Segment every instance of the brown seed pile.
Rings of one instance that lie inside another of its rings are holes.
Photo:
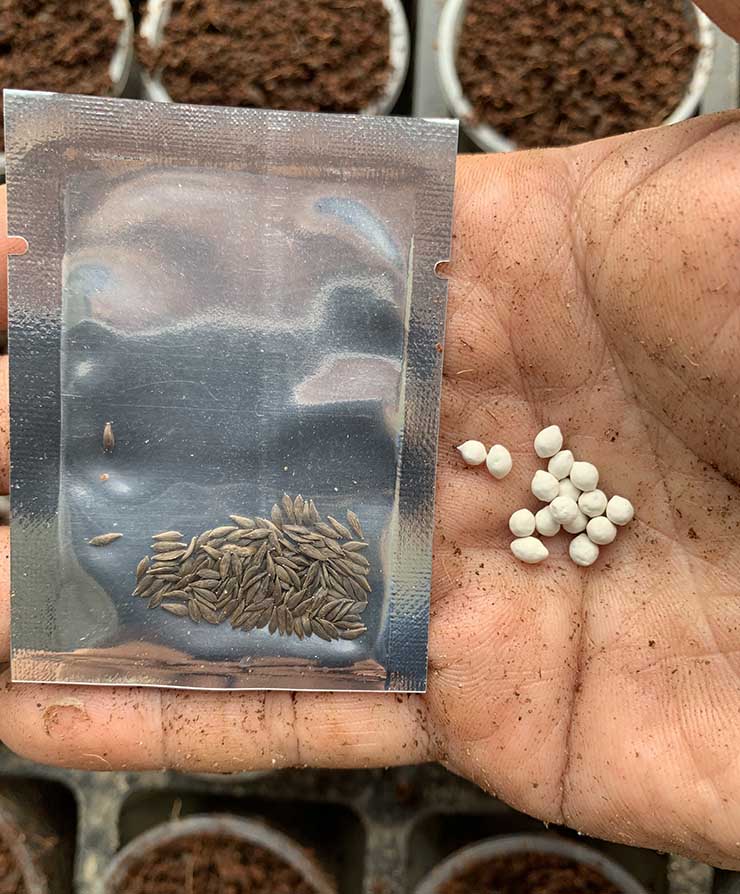
[[[152,555],[144,557],[137,565],[135,595],[149,600],[149,608],[159,608],[192,621],[219,624],[228,620],[233,628],[247,631],[266,627],[270,634],[302,638],[314,635],[326,641],[357,638],[368,630],[361,619],[371,589],[368,579],[370,564],[362,553],[367,546],[359,519],[351,510],[347,514],[348,527],[329,515],[324,522],[312,500],[285,495],[272,509],[271,519],[230,515],[232,524],[209,529],[185,542],[179,531],[165,531],[153,536]]]
[[[457,68],[463,90],[473,106],[477,120],[488,123],[521,147],[566,145],[660,124],[679,103],[691,78],[698,48],[683,0],[528,0],[468,0],[458,46]]]

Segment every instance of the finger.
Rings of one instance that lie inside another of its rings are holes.
[[[19,753],[39,762],[92,769],[121,768],[142,770],[169,767],[190,771],[233,772],[242,770],[302,766],[364,767],[425,761],[433,754],[425,731],[423,702],[419,696],[362,693],[361,697],[351,693],[227,692],[10,684],[6,678],[0,690],[0,740]]]
[[[735,0],[697,0],[698,4],[711,19],[724,31],[736,39],[740,39],[740,7]]]

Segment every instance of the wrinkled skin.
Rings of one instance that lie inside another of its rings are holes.
[[[740,867],[740,390],[740,114],[730,113],[569,149],[461,158],[458,168],[442,407],[428,689],[427,695],[210,692],[10,685],[0,687],[0,738],[13,749],[40,761],[92,769],[169,767],[210,772],[293,765],[366,766],[439,760],[527,813],[601,837],[679,852],[725,867]],[[601,467],[604,488],[633,497],[638,515],[590,570],[570,563],[561,535],[549,542],[552,557],[542,566],[521,566],[509,553],[508,515],[522,505],[535,506],[527,485],[537,464],[530,443],[539,426],[554,421],[563,426],[569,446]],[[470,436],[507,444],[515,467],[506,480],[496,483],[483,468],[465,468],[453,447]],[[8,653],[7,561],[1,564],[0,660]]]

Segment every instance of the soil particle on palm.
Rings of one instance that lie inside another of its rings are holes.
[[[592,868],[555,854],[533,853],[524,853],[500,857],[478,865],[466,873],[446,883],[440,890],[440,894],[602,894],[619,894],[619,889]]]
[[[203,894],[316,894],[315,889],[306,882],[297,871],[265,849],[223,836],[192,836],[179,839],[148,852],[138,864],[132,868],[116,890],[116,894],[180,894],[191,891]]]
[[[0,837],[0,894],[26,894],[27,889],[21,875],[20,870],[6,843]]]
[[[0,88],[30,89],[93,95],[108,95],[112,89],[109,67],[122,26],[114,17],[109,0],[0,0]],[[0,128],[0,149],[4,146]],[[0,125],[2,125],[2,108],[0,103]]]
[[[382,95],[390,73],[390,38],[388,13],[381,0],[175,0],[161,45],[156,50],[140,39],[138,53],[148,71],[161,73],[162,83],[173,100],[193,103],[308,111],[359,112]]]
[[[463,90],[474,109],[475,120],[491,125],[520,146],[566,145],[659,124],[676,108],[691,79],[698,49],[694,30],[686,15],[684,0],[532,0],[524,4],[516,0],[468,0],[459,42],[457,68]]]

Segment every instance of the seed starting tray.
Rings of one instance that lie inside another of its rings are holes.
[[[330,877],[336,878],[338,894],[410,894],[431,868],[459,847],[493,835],[546,832],[544,824],[516,811],[436,765],[365,771],[293,770],[223,776],[157,772],[143,773],[70,771],[44,767],[15,756],[0,746],[0,787],[12,797],[15,791],[22,799],[32,790],[53,814],[49,819],[68,865],[57,894],[102,894],[105,869],[118,850],[138,835],[168,820],[199,814],[218,813],[262,819],[311,851]],[[549,828],[549,834],[567,836],[592,846],[618,862],[654,894],[740,894],[740,874],[713,871],[703,865],[646,850],[592,840],[568,830]]]

